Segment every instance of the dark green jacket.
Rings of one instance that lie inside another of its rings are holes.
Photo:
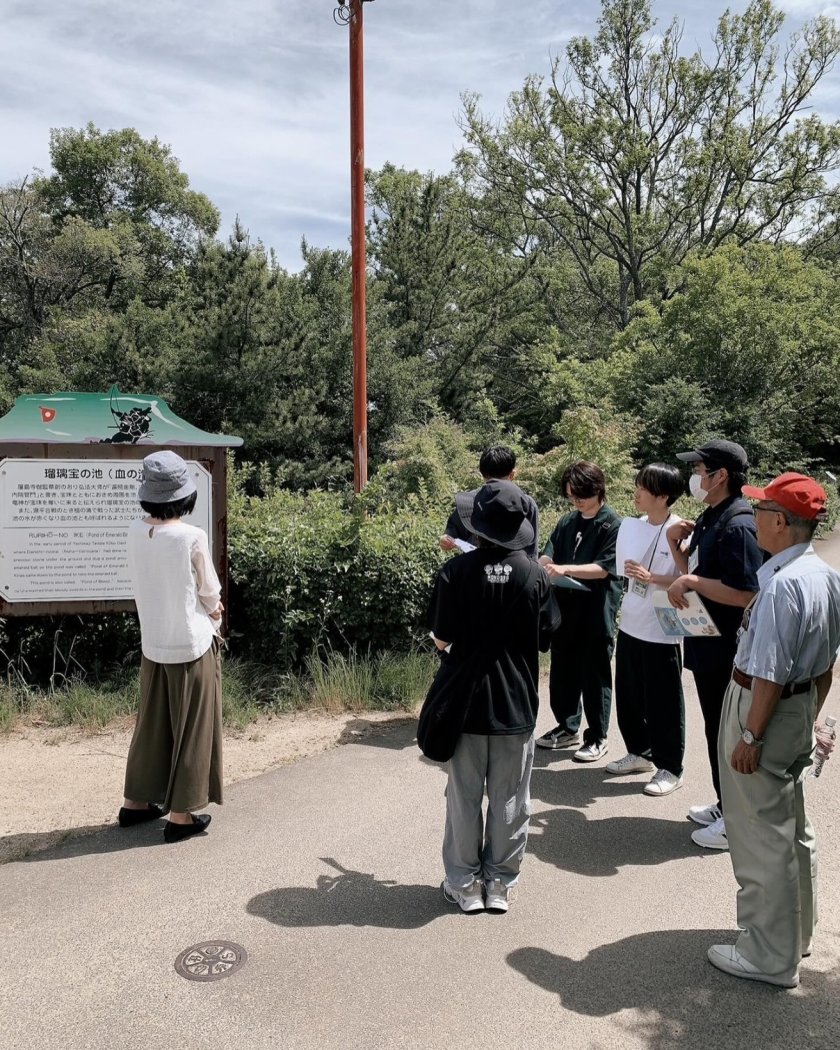
[[[587,593],[562,589],[559,594],[563,619],[561,629],[580,629],[596,636],[610,637],[614,634],[617,611],[621,600],[622,586],[617,576],[615,558],[617,536],[621,518],[605,503],[594,518],[588,521],[576,510],[561,518],[551,535],[543,551],[555,564],[598,564],[609,574],[602,579],[581,581],[590,589]]]

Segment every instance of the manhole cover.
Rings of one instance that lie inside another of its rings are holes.
[[[248,957],[245,948],[233,942],[214,941],[199,944],[189,948],[182,952],[175,961],[175,969],[184,978],[195,981],[214,981],[228,976],[243,966]]]

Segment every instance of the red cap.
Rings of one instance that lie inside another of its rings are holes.
[[[798,517],[814,521],[825,512],[827,499],[825,491],[819,483],[807,476],[793,472],[786,472],[772,481],[763,489],[747,485],[743,485],[743,495],[753,499],[772,501]]]

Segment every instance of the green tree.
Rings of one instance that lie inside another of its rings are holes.
[[[90,124],[86,129],[54,131],[51,138],[52,173],[0,189],[0,396],[7,401],[17,394],[32,389],[106,387],[116,380],[126,387],[145,387],[167,392],[173,349],[185,340],[182,312],[187,285],[185,267],[198,248],[218,227],[218,213],[206,197],[189,189],[188,180],[167,146],[143,139],[133,128],[103,133]]]
[[[777,243],[788,235],[807,240],[824,220],[825,176],[836,169],[840,152],[840,124],[826,124],[807,111],[808,101],[840,50],[840,34],[832,21],[820,16],[786,40],[782,38],[783,14],[768,0],[753,0],[742,14],[724,13],[713,36],[711,56],[682,54],[680,25],[675,21],[657,38],[649,0],[604,0],[595,38],[574,38],[553,67],[549,87],[533,76],[510,98],[505,122],[499,127],[481,114],[476,97],[467,97],[463,124],[468,146],[457,159],[462,178],[476,196],[496,201],[499,211],[522,218],[530,251],[552,253],[561,249],[575,261],[581,281],[619,329],[628,323],[633,302],[667,296],[669,274],[691,250],[712,250],[730,239],[741,246],[762,239]]]
[[[495,405],[494,388],[499,376],[510,369],[507,351],[507,335],[532,305],[534,288],[525,284],[531,262],[518,256],[500,237],[507,235],[491,215],[495,230],[482,226],[488,214],[481,214],[481,202],[471,198],[453,176],[436,176],[387,166],[368,177],[368,199],[372,209],[368,230],[374,301],[380,303],[394,356],[413,365],[415,388],[421,396],[414,403],[423,423],[438,406],[468,425],[473,417],[482,426],[489,406]]]
[[[753,463],[773,470],[798,469],[821,458],[837,463],[840,434],[840,396],[836,378],[840,371],[840,306],[836,297],[837,274],[806,260],[798,249],[760,244],[741,248],[730,244],[707,256],[692,256],[682,264],[676,279],[681,290],[663,305],[661,312],[644,304],[617,341],[610,368],[616,405],[640,419],[641,433],[635,447],[640,458],[672,458],[675,450],[716,435],[742,442]]]
[[[53,130],[50,141],[51,174],[35,181],[54,224],[61,229],[68,221],[79,220],[92,230],[111,230],[120,237],[124,245],[124,255],[130,258],[134,269],[129,273],[114,265],[102,293],[106,299],[119,294],[123,300],[138,295],[147,302],[158,303],[171,298],[173,271],[187,262],[205,238],[214,236],[219,226],[219,213],[205,195],[193,190],[168,146],[155,138],[146,141],[133,127],[103,132],[90,123],[83,129],[68,128]]]

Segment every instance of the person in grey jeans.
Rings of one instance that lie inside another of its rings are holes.
[[[447,765],[446,818],[443,848],[444,896],[464,912],[507,911],[526,846],[530,809],[530,782],[538,705],[539,649],[547,650],[552,634],[559,624],[559,614],[547,573],[525,551],[535,541],[525,494],[511,481],[491,480],[476,492],[468,527],[479,543],[475,550],[448,561],[438,572],[430,605],[429,625],[439,650],[449,648],[448,660],[468,663],[464,725],[454,753]],[[485,788],[488,799],[486,817],[482,811]]]

